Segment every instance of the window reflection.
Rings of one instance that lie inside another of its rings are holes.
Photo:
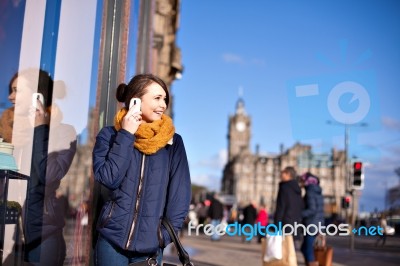
[[[26,242],[30,250],[36,246],[27,242],[39,235],[41,239],[36,256],[40,253],[44,254],[46,248],[42,242],[46,240],[50,231],[62,231],[66,244],[66,254],[64,265],[89,265],[92,237],[96,237],[95,225],[97,208],[101,208],[104,191],[93,182],[91,155],[94,137],[99,127],[112,121],[115,111],[115,100],[109,92],[126,76],[131,76],[135,72],[136,52],[139,12],[139,1],[82,1],[78,0],[62,1],[41,0],[37,1],[16,0],[0,2],[0,57],[3,63],[0,67],[0,136],[10,144],[2,143],[8,148],[12,149],[11,156],[15,159],[16,171],[28,177],[32,183],[28,186],[26,180],[16,180],[10,181],[8,200],[17,202],[24,210],[21,217],[27,217],[22,224],[27,228],[36,228],[34,233],[27,235]],[[38,92],[39,79],[42,75],[39,66],[50,73],[54,80],[52,94],[45,97],[49,121],[42,125],[46,130],[39,130],[35,124],[35,116],[29,110],[32,105],[32,94]],[[16,226],[9,230],[7,224],[6,231],[9,242],[8,251],[3,250],[3,266],[9,262],[12,254],[23,259],[22,241],[16,241]],[[56,208],[57,219],[46,217],[48,209]],[[9,86],[11,80],[15,81],[15,91]],[[19,68],[21,72],[13,80],[13,75]],[[30,67],[34,74],[30,75],[26,69]],[[0,197],[3,184],[0,179]],[[55,257],[50,252],[44,256]],[[53,8],[58,3],[60,10]],[[29,223],[30,216],[35,223]],[[29,199],[25,201],[28,192]],[[31,211],[37,208],[37,212]]]
[[[67,173],[70,167],[76,151],[77,140],[75,129],[70,125],[63,123],[63,114],[53,99],[60,98],[66,94],[62,81],[57,81],[58,85],[54,87],[54,82],[46,71],[34,69],[29,69],[18,73],[11,79],[9,89],[9,100],[13,106],[4,111],[1,120],[0,134],[6,142],[12,143],[14,147],[14,155],[19,163],[22,172],[26,172],[26,160],[31,157],[30,163],[29,178],[24,209],[23,222],[25,240],[24,253],[24,260],[35,265],[63,265],[66,255],[66,246],[63,231],[68,210],[68,198],[58,191],[61,181]],[[22,193],[16,188],[12,193]],[[18,125],[18,130],[13,126]]]

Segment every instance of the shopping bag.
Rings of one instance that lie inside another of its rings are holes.
[[[274,260],[278,260],[282,259],[282,236],[280,235],[273,236],[267,235],[266,238],[266,242],[265,253],[263,259],[266,263],[267,262]]]
[[[321,235],[318,235],[315,240],[314,245],[314,252],[315,260],[319,262],[317,263],[321,266],[330,266],[332,265],[333,255],[333,249],[332,247],[327,245],[325,236]]]
[[[317,262],[318,260],[318,265],[321,266],[332,266],[333,253],[333,249],[331,246],[327,246],[322,248],[318,247],[315,247],[314,250],[314,255]]]
[[[286,235],[288,236],[281,237],[281,250],[282,252],[281,259],[277,259],[275,255],[275,259],[272,259],[268,261],[265,261],[264,257],[270,258],[270,256],[266,256],[267,252],[268,238],[266,239],[262,238],[262,257],[261,255],[262,261],[262,265],[265,266],[297,266],[297,261],[293,238],[291,235]],[[280,240],[276,239],[274,240],[277,242]]]
[[[394,235],[395,233],[395,229],[392,227],[388,225],[385,227],[385,233],[388,235]]]

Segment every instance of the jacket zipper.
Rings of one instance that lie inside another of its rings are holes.
[[[140,203],[140,199],[142,188],[143,179],[144,175],[144,168],[145,154],[143,154],[142,159],[141,166],[139,183],[138,187],[137,196],[135,207],[135,213],[133,221],[131,225],[127,242],[125,247],[127,250],[132,240],[133,233],[134,231],[138,216],[138,212]]]

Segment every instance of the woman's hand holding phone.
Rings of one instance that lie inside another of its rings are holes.
[[[34,118],[34,125],[35,127],[46,124],[49,124],[50,120],[50,118],[48,114],[45,109],[43,95],[40,93],[34,93],[32,96],[32,107],[30,113]]]
[[[141,107],[141,100],[138,98],[132,98],[130,102],[129,109],[122,122],[122,128],[128,131],[132,134],[134,134],[137,130],[139,126],[142,122],[142,112],[140,111]]]

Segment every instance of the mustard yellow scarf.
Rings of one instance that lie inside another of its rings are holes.
[[[140,151],[147,155],[154,154],[160,149],[166,146],[169,141],[174,136],[175,130],[172,120],[169,116],[163,114],[160,120],[157,120],[150,123],[142,123],[139,127],[135,134],[136,140],[135,138],[134,147]],[[117,130],[121,130],[121,123],[123,118],[127,112],[127,108],[122,108],[116,115],[114,119],[114,125]]]

